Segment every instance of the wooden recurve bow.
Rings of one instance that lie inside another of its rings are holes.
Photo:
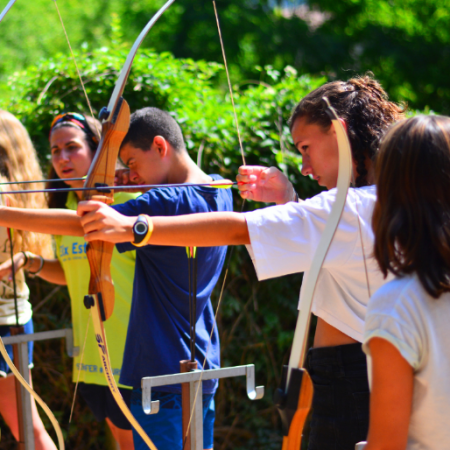
[[[351,150],[346,131],[336,112],[329,103],[328,99],[323,98],[327,114],[330,118],[335,129],[339,151],[339,162],[336,198],[312,262],[311,268],[307,273],[302,287],[303,293],[295,330],[289,365],[284,367],[282,384],[275,394],[275,402],[281,416],[283,429],[283,439],[282,450],[299,450],[301,445],[303,427],[311,406],[313,394],[313,386],[310,376],[304,367],[306,348],[310,326],[311,310],[314,293],[319,274],[339,223],[346,201],[347,194],[351,179],[352,165]]]
[[[110,265],[114,244],[101,241],[93,241],[88,244],[86,251],[91,270],[89,293],[85,298],[85,305],[91,311],[96,339],[102,367],[110,390],[119,407],[137,432],[151,450],[157,450],[154,444],[131,413],[123,399],[115,381],[111,367],[105,332],[103,323],[111,316],[114,308],[114,288],[110,273]],[[120,74],[107,108],[103,108],[99,114],[102,121],[102,131],[101,140],[94,159],[89,170],[84,187],[109,186],[114,186],[115,167],[121,144],[129,128],[130,116],[129,106],[122,96],[131,68],[136,53],[144,38],[159,18],[175,0],[169,0],[163,6],[153,17],[139,35],[129,53]],[[101,201],[109,204],[113,202],[113,191],[106,192],[103,190],[99,192],[91,191],[85,191],[84,199]]]

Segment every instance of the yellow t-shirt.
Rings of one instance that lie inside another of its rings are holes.
[[[90,384],[107,385],[102,369],[92,323],[90,322],[82,362],[81,357],[88,322],[89,314],[83,303],[84,297],[88,292],[90,276],[90,269],[86,254],[86,243],[83,237],[63,236],[55,236],[57,257],[62,265],[65,275],[71,301],[74,346],[79,348],[79,355],[74,358],[73,375],[73,381],[76,382],[80,368],[79,381]],[[121,254],[114,248],[111,264],[111,276],[114,283],[115,293],[115,302],[113,314],[104,324],[112,368],[116,382],[118,382],[121,369],[130,311],[133,287],[135,264],[135,252],[128,252]],[[114,194],[115,204],[123,203],[141,194],[121,193]],[[73,192],[70,191],[66,205],[68,209],[75,210],[77,206],[77,199]]]

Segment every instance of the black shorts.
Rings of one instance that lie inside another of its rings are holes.
[[[117,427],[124,430],[131,430],[132,428],[128,420],[120,409],[110,391],[109,387],[105,386],[91,384],[79,383],[78,390],[81,395],[98,421],[102,421],[107,418]],[[132,390],[128,389],[119,388],[121,394],[127,406],[130,407],[130,401]]]
[[[309,350],[307,358],[307,368],[313,382],[314,390],[312,409],[311,427],[308,450],[338,449],[343,450],[354,450],[356,443],[366,440],[368,431],[369,419],[369,390],[366,357],[359,343],[330,347],[314,348]]]

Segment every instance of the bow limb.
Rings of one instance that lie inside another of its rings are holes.
[[[351,147],[346,132],[335,111],[326,98],[323,99],[327,106],[326,111],[331,120],[335,130],[338,143],[339,155],[339,162],[336,198],[312,262],[311,268],[307,274],[302,288],[303,294],[294,335],[294,339],[286,375],[285,389],[283,393],[278,393],[278,404],[284,427],[285,433],[282,450],[296,450],[300,448],[303,426],[311,405],[313,392],[312,382],[306,370],[300,369],[304,363],[311,313],[312,303],[316,285],[322,266],[336,231],[346,203],[347,194],[351,179],[352,167]],[[289,405],[289,396],[293,396],[296,404]],[[288,412],[286,406],[293,406],[294,411]]]
[[[94,304],[91,310],[95,334],[99,351],[102,367],[111,392],[116,402],[123,413],[140,436],[151,450],[157,450],[156,447],[137,421],[132,414],[125,402],[115,381],[110,362],[105,332],[103,324],[98,313],[98,308],[96,304]],[[98,298],[93,295],[94,302],[98,304]]]
[[[107,112],[110,117],[119,100],[123,93],[131,68],[135,56],[139,47],[150,30],[163,13],[170,7],[175,0],[168,0],[152,18],[138,36],[128,55],[125,63],[119,75],[119,77],[107,108]]]
[[[57,436],[59,449],[64,450],[65,448],[63,435],[61,429],[57,420],[52,412],[45,402],[41,398],[33,389],[22,376],[19,371],[13,363],[8,354],[2,339],[0,337],[0,352],[8,365],[15,376],[23,386],[42,408],[45,412],[49,418],[55,430]]]

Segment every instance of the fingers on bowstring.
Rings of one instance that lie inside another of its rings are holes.
[[[239,193],[242,198],[248,200],[253,200],[254,198],[254,193],[250,190],[246,189],[248,190],[240,190]]]

